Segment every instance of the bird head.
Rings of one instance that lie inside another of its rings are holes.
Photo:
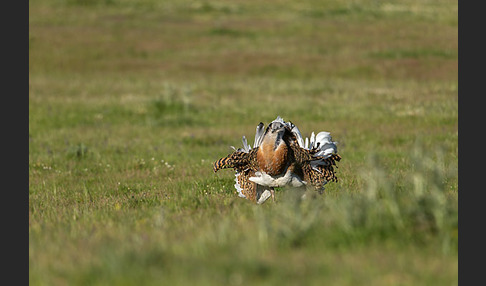
[[[271,123],[270,123],[267,129],[269,132],[274,133],[281,133],[285,132],[286,125],[280,122],[275,121]]]
[[[273,121],[266,128],[263,140],[265,142],[268,144],[272,144],[275,145],[275,148],[280,144],[282,139],[283,139],[284,135],[288,129],[287,125],[285,123],[278,121]]]

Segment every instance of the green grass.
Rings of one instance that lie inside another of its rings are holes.
[[[47,0],[29,2],[29,282],[33,285],[356,285],[454,285],[458,279],[458,201],[457,2],[396,1],[392,3],[327,1],[199,1],[67,1]],[[236,195],[231,170],[213,173],[211,163],[231,152],[230,146],[240,147],[242,134],[252,143],[256,124],[273,120],[279,115],[295,123],[306,137],[312,132],[330,131],[343,158],[338,167],[339,182],[327,184],[325,195],[302,201],[296,199],[291,190],[277,190],[277,202],[258,206]]]

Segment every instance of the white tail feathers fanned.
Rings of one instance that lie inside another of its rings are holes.
[[[257,127],[256,126],[256,131],[254,143],[253,148],[260,146],[263,140],[264,134],[264,125],[261,121]]]
[[[256,127],[255,139],[253,145],[253,147],[249,145],[247,140],[245,136],[242,136],[242,140],[243,146],[244,147],[236,149],[236,148],[232,146],[231,145],[232,149],[242,152],[248,153],[253,148],[260,146],[263,140],[264,134],[264,125],[261,121],[257,128]]]
[[[337,153],[337,149],[336,142],[333,142],[331,136],[329,132],[319,132],[315,138],[316,142],[315,147],[316,148],[320,150],[313,156],[319,157],[323,157],[327,158],[333,154]]]
[[[244,152],[248,153],[250,151],[251,147],[248,145],[247,140],[245,136],[242,136],[243,150]]]

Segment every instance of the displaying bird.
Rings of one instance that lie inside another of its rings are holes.
[[[337,178],[334,169],[336,162],[341,160],[341,156],[337,152],[336,142],[333,142],[329,132],[320,132],[316,135],[312,132],[311,137],[304,140],[298,128],[291,122],[286,122],[279,116],[265,128],[261,121],[257,127],[253,147],[249,146],[246,137],[242,137],[243,147],[237,149],[233,147],[234,151],[229,155],[214,162],[212,171],[216,172],[221,169],[230,168],[235,169],[235,187],[239,195],[255,203],[262,204],[271,196],[274,201],[275,197],[274,191],[276,187],[292,187],[302,189],[313,189],[322,194],[324,190],[324,185],[331,181],[337,182]]]

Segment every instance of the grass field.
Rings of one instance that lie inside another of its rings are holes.
[[[227,1],[29,0],[29,281],[31,285],[456,285],[458,281],[458,1],[286,1]],[[261,121],[267,124],[279,115],[297,125],[305,137],[320,131],[330,131],[342,157],[338,170],[339,182],[327,184],[325,194],[309,200],[297,200],[291,190],[277,190],[277,201],[258,206],[235,195],[232,170],[212,171],[212,162],[231,152],[230,146],[240,147],[243,134],[253,143],[255,127]]]

